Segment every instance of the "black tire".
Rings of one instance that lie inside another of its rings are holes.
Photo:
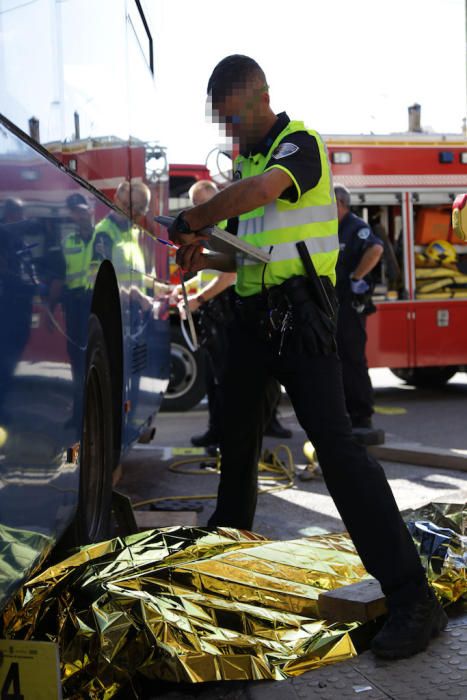
[[[204,363],[205,361],[203,350],[192,352],[188,347],[179,326],[174,324],[171,328],[171,352],[170,381],[160,409],[164,411],[186,411],[195,407],[206,394]]]
[[[457,367],[439,367],[436,366],[432,367],[402,368],[390,369],[395,376],[409,384],[419,388],[438,388],[444,385],[457,371]]]
[[[88,345],[86,362],[84,408],[82,435],[80,454],[80,476],[78,509],[73,522],[65,537],[66,544],[85,544],[106,539],[111,536],[112,479],[113,463],[113,433],[112,390],[110,367],[105,339],[101,324],[96,315],[91,315],[89,321]]]

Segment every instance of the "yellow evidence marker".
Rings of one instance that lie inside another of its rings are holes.
[[[47,642],[1,639],[0,644],[0,698],[20,698],[24,700],[62,700],[62,695],[59,662],[58,648],[55,643]]]

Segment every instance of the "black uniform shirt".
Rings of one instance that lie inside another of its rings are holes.
[[[306,131],[298,131],[284,136],[274,150],[265,167],[265,171],[272,167],[279,166],[288,172],[298,185],[293,184],[283,192],[280,198],[293,203],[297,201],[302,194],[315,187],[318,183],[322,174],[320,154],[318,144],[315,138]],[[264,138],[247,151],[243,151],[241,155],[246,158],[254,158],[258,154],[267,155],[273,143],[289,123],[290,119],[286,113],[282,112],[277,115],[277,120]],[[238,219],[230,219],[226,230],[235,234],[238,226]],[[240,172],[234,172],[234,180],[242,178]]]
[[[340,251],[336,268],[336,274],[337,280],[336,285],[338,297],[342,299],[351,295],[350,283],[349,279],[351,275],[357,267],[365,251],[374,244],[383,246],[383,242],[373,232],[366,222],[351,212],[350,212],[340,221],[338,231]],[[371,274],[364,278],[371,284]]]

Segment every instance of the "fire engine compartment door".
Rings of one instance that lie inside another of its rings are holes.
[[[385,302],[377,305],[377,312],[367,317],[367,358],[369,367],[407,367],[411,365],[413,339],[412,330],[412,305],[406,302]]]
[[[415,341],[415,366],[438,366],[465,365],[467,361],[467,325],[465,321],[467,314],[467,301],[455,300],[438,300],[429,301],[417,301],[415,305],[414,333]]]

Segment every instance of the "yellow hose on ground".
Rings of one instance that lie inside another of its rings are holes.
[[[259,469],[259,483],[274,481],[275,485],[263,488],[259,485],[258,494],[271,493],[293,487],[295,468],[291,451],[286,445],[280,444],[273,450],[264,452],[258,465]],[[178,496],[169,496],[147,499],[131,504],[136,509],[154,503],[158,503],[166,501],[201,500],[208,500],[217,498],[217,494],[202,494],[200,495]],[[185,465],[201,462],[198,455],[196,458],[189,458],[175,461],[169,466],[169,470],[178,474],[197,475],[205,475],[213,472],[205,469],[186,469]],[[214,471],[220,474],[220,457],[207,457],[203,462],[207,464],[212,463],[215,467]],[[281,451],[285,452],[286,460],[282,461],[278,455]],[[273,475],[265,475],[261,472],[271,472]]]

